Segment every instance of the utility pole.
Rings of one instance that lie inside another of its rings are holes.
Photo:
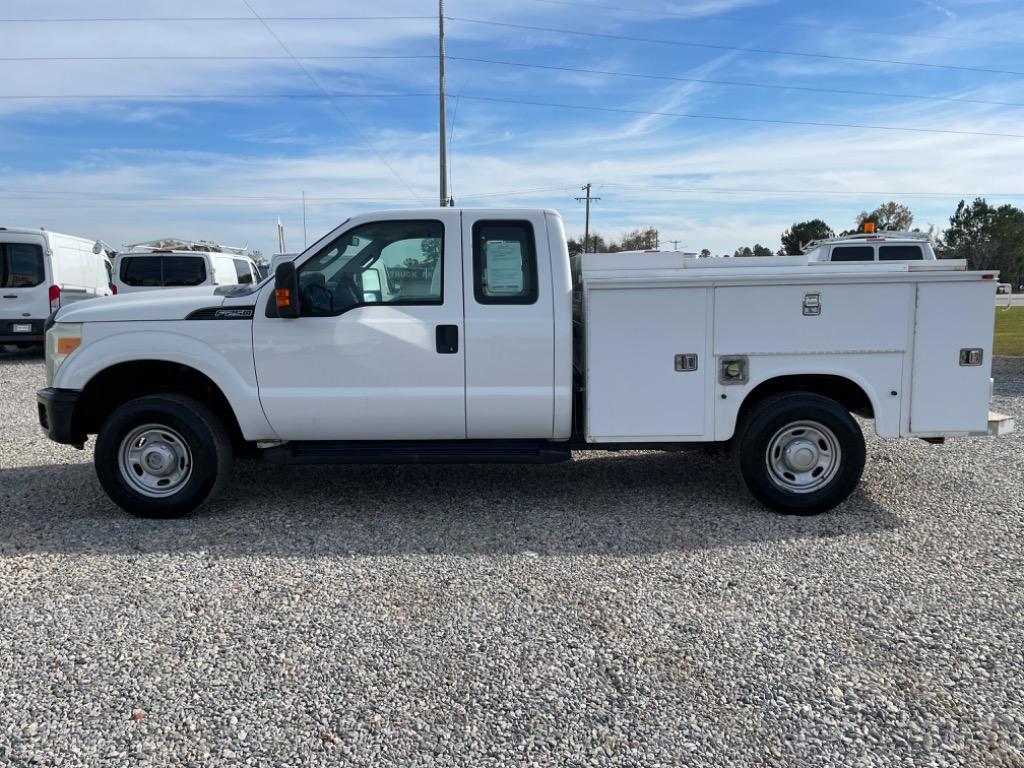
[[[440,206],[444,207],[449,205],[449,198],[447,180],[446,135],[445,53],[444,36],[444,0],[438,0],[439,40],[439,143],[440,192],[439,194]]]
[[[602,199],[599,197],[592,197],[591,194],[592,183],[588,183],[580,188],[586,192],[585,197],[576,197],[575,201],[585,201],[585,231],[583,247],[584,247],[584,253],[589,252],[589,228],[590,206],[591,201],[596,201]]]
[[[680,243],[684,241],[678,240],[666,240],[667,243],[671,243],[673,246],[673,251],[678,251],[679,242]]]

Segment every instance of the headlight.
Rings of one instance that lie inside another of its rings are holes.
[[[51,386],[59,368],[68,355],[80,346],[82,323],[65,323],[57,322],[46,333],[46,359],[47,385]]]

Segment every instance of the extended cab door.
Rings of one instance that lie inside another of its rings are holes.
[[[302,316],[294,319],[277,318],[268,306],[273,295],[273,280],[260,293],[253,325],[254,354],[261,403],[272,427],[281,438],[290,440],[429,439],[458,439],[466,437],[461,236],[458,211],[441,209],[427,217],[393,213],[355,220],[327,238],[322,246],[297,260]]]
[[[468,438],[551,438],[553,434],[554,404],[554,323],[551,263],[544,212],[492,212],[463,214],[466,352],[466,425]]]

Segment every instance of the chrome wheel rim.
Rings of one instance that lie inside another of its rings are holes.
[[[767,444],[766,461],[769,477],[776,486],[788,492],[805,494],[819,490],[833,480],[839,471],[842,459],[840,444],[833,431],[821,423],[813,421],[800,421],[789,424],[777,431]]]
[[[174,430],[163,425],[147,424],[134,429],[122,440],[119,452],[119,469],[123,478],[132,489],[148,497],[157,498],[169,496],[179,491],[190,479],[193,467],[191,452],[183,438]]]

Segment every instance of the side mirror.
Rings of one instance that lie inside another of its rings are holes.
[[[274,300],[279,317],[292,319],[300,317],[299,284],[297,270],[294,262],[288,261],[278,265],[275,272]]]

